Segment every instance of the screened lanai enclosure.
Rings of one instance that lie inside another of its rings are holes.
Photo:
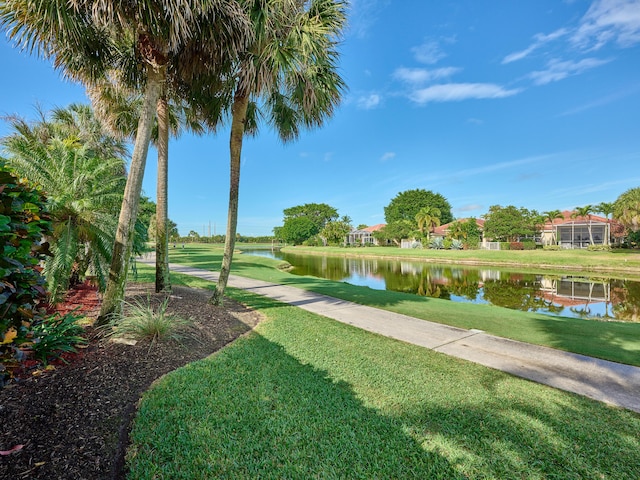
[[[573,222],[568,224],[554,225],[556,232],[556,237],[559,245],[563,248],[571,249],[576,248],[586,248],[590,245],[608,245],[610,236],[609,228],[609,224],[600,222],[586,223]]]

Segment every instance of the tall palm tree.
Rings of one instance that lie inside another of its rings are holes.
[[[614,212],[615,203],[613,202],[602,202],[597,205],[596,205],[594,210],[595,212],[604,214],[606,219],[609,220],[609,216]]]
[[[420,233],[424,235],[426,229],[426,237],[428,243],[430,235],[434,228],[440,226],[440,221],[441,211],[435,207],[427,206],[420,209],[415,218],[418,224],[418,229]]]
[[[619,196],[614,205],[614,209],[613,216],[620,222],[628,229],[632,231],[636,231],[640,229],[640,187],[627,190]]]
[[[549,222],[552,227],[552,243],[555,244],[557,243],[556,234],[556,230],[553,230],[553,223],[555,219],[563,219],[564,217],[561,211],[557,209],[553,210],[542,212],[543,222]]]
[[[49,239],[54,255],[45,262],[45,273],[52,302],[58,301],[71,284],[81,280],[89,267],[95,274],[99,285],[103,291],[115,232],[117,213],[125,183],[124,171],[123,144],[107,136],[85,106],[75,105],[66,110],[56,109],[53,121],[42,120],[32,125],[17,117],[10,120],[14,133],[3,139],[2,143],[7,154],[7,161],[17,172],[42,188],[47,194],[47,207],[52,218],[53,232]]]
[[[169,292],[171,288],[169,269],[168,248],[169,237],[168,232],[168,146],[169,136],[178,137],[185,126],[195,133],[203,133],[203,126],[193,118],[186,105],[169,102],[163,94],[158,101],[156,109],[157,120],[152,131],[152,142],[156,145],[158,162],[157,174],[155,230],[156,272],[156,292]],[[105,81],[89,88],[89,95],[98,113],[114,134],[124,138],[135,138],[142,100],[141,96],[119,84],[109,81]]]
[[[591,224],[591,215],[594,211],[593,206],[591,205],[587,205],[582,207],[575,207],[574,211],[571,216],[574,219],[579,218],[577,217],[587,218],[588,222],[588,230],[590,245],[593,245],[592,231]]]
[[[231,110],[230,155],[230,187],[227,226],[223,259],[218,282],[210,303],[221,304],[231,268],[237,225],[241,152],[244,133],[256,133],[260,108],[267,111],[263,115],[278,132],[283,141],[293,140],[300,134],[300,127],[320,126],[332,113],[340,99],[344,84],[336,69],[336,42],[345,22],[345,4],[340,0],[249,0],[249,15],[253,25],[255,39],[247,50],[241,54],[234,77],[234,92]]]

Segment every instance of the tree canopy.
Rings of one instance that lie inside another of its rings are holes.
[[[283,226],[273,230],[277,237],[284,241],[295,245],[300,244],[321,232],[310,217],[304,216],[289,218]]]
[[[352,229],[352,222],[349,216],[344,216],[338,220],[327,222],[325,226],[319,234],[323,238],[325,243],[332,245],[344,243],[346,237]]]
[[[615,202],[613,211],[614,217],[628,229],[634,232],[640,230],[640,187],[636,187],[628,190],[619,196]]]
[[[510,205],[505,207],[494,205],[489,208],[489,212],[485,216],[484,233],[485,237],[498,241],[517,241],[522,237],[534,235],[536,230],[536,220],[538,216],[537,212],[529,210],[523,207],[519,208]]]
[[[388,206],[384,208],[386,224],[390,224],[402,220],[408,220],[414,224],[416,221],[416,217],[422,208],[429,207],[436,209],[440,212],[439,218],[440,224],[445,224],[453,221],[453,216],[451,212],[451,206],[447,200],[443,195],[422,189],[414,189],[401,192],[393,198]]]
[[[402,219],[387,224],[384,228],[373,233],[374,238],[380,241],[391,241],[398,245],[400,245],[402,239],[414,237],[417,232],[415,228],[415,220]]]
[[[339,217],[337,209],[325,203],[309,203],[302,205],[288,208],[283,210],[284,216],[283,223],[286,224],[289,220],[300,217],[305,217],[311,220],[319,232],[330,221],[337,220]]]

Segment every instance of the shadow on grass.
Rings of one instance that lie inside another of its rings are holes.
[[[131,438],[133,443],[130,478],[150,478],[161,473],[164,478],[363,478],[463,478],[439,453],[426,451],[404,432],[401,424],[364,406],[346,383],[333,381],[326,372],[301,363],[286,353],[284,348],[255,333],[209,359],[192,364],[165,378],[145,395]]]
[[[640,473],[639,417],[574,396],[512,378],[504,374],[427,352],[345,326],[307,316],[291,319],[289,307],[283,307],[281,317],[290,319],[276,331],[250,334],[211,358],[190,365],[164,378],[144,397],[132,435],[133,447],[130,452],[131,478],[405,478],[428,479],[483,478],[598,478],[636,479]],[[339,356],[349,351],[346,363]],[[381,358],[381,352],[388,352],[389,358]],[[416,372],[406,372],[413,365]]]

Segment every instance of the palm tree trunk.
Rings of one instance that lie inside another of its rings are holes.
[[[235,245],[238,211],[239,189],[242,143],[245,128],[247,108],[249,101],[249,94],[236,93],[234,100],[234,104],[232,108],[232,121],[230,137],[230,184],[228,216],[223,259],[217,286],[209,302],[215,305],[222,305],[224,293],[228,281]]]
[[[165,68],[157,70],[151,66],[147,66],[148,76],[143,108],[140,116],[132,158],[119,217],[108,280],[99,315],[96,323],[100,325],[108,322],[112,314],[119,312],[122,307],[132,246],[135,224],[137,217],[143,178],[157,101],[162,90],[165,77]]]
[[[158,138],[157,142],[158,160],[157,168],[156,231],[156,264],[155,289],[156,293],[171,291],[171,285],[169,267],[168,246],[168,145],[169,131],[166,96],[162,95],[158,100],[157,105]]]

